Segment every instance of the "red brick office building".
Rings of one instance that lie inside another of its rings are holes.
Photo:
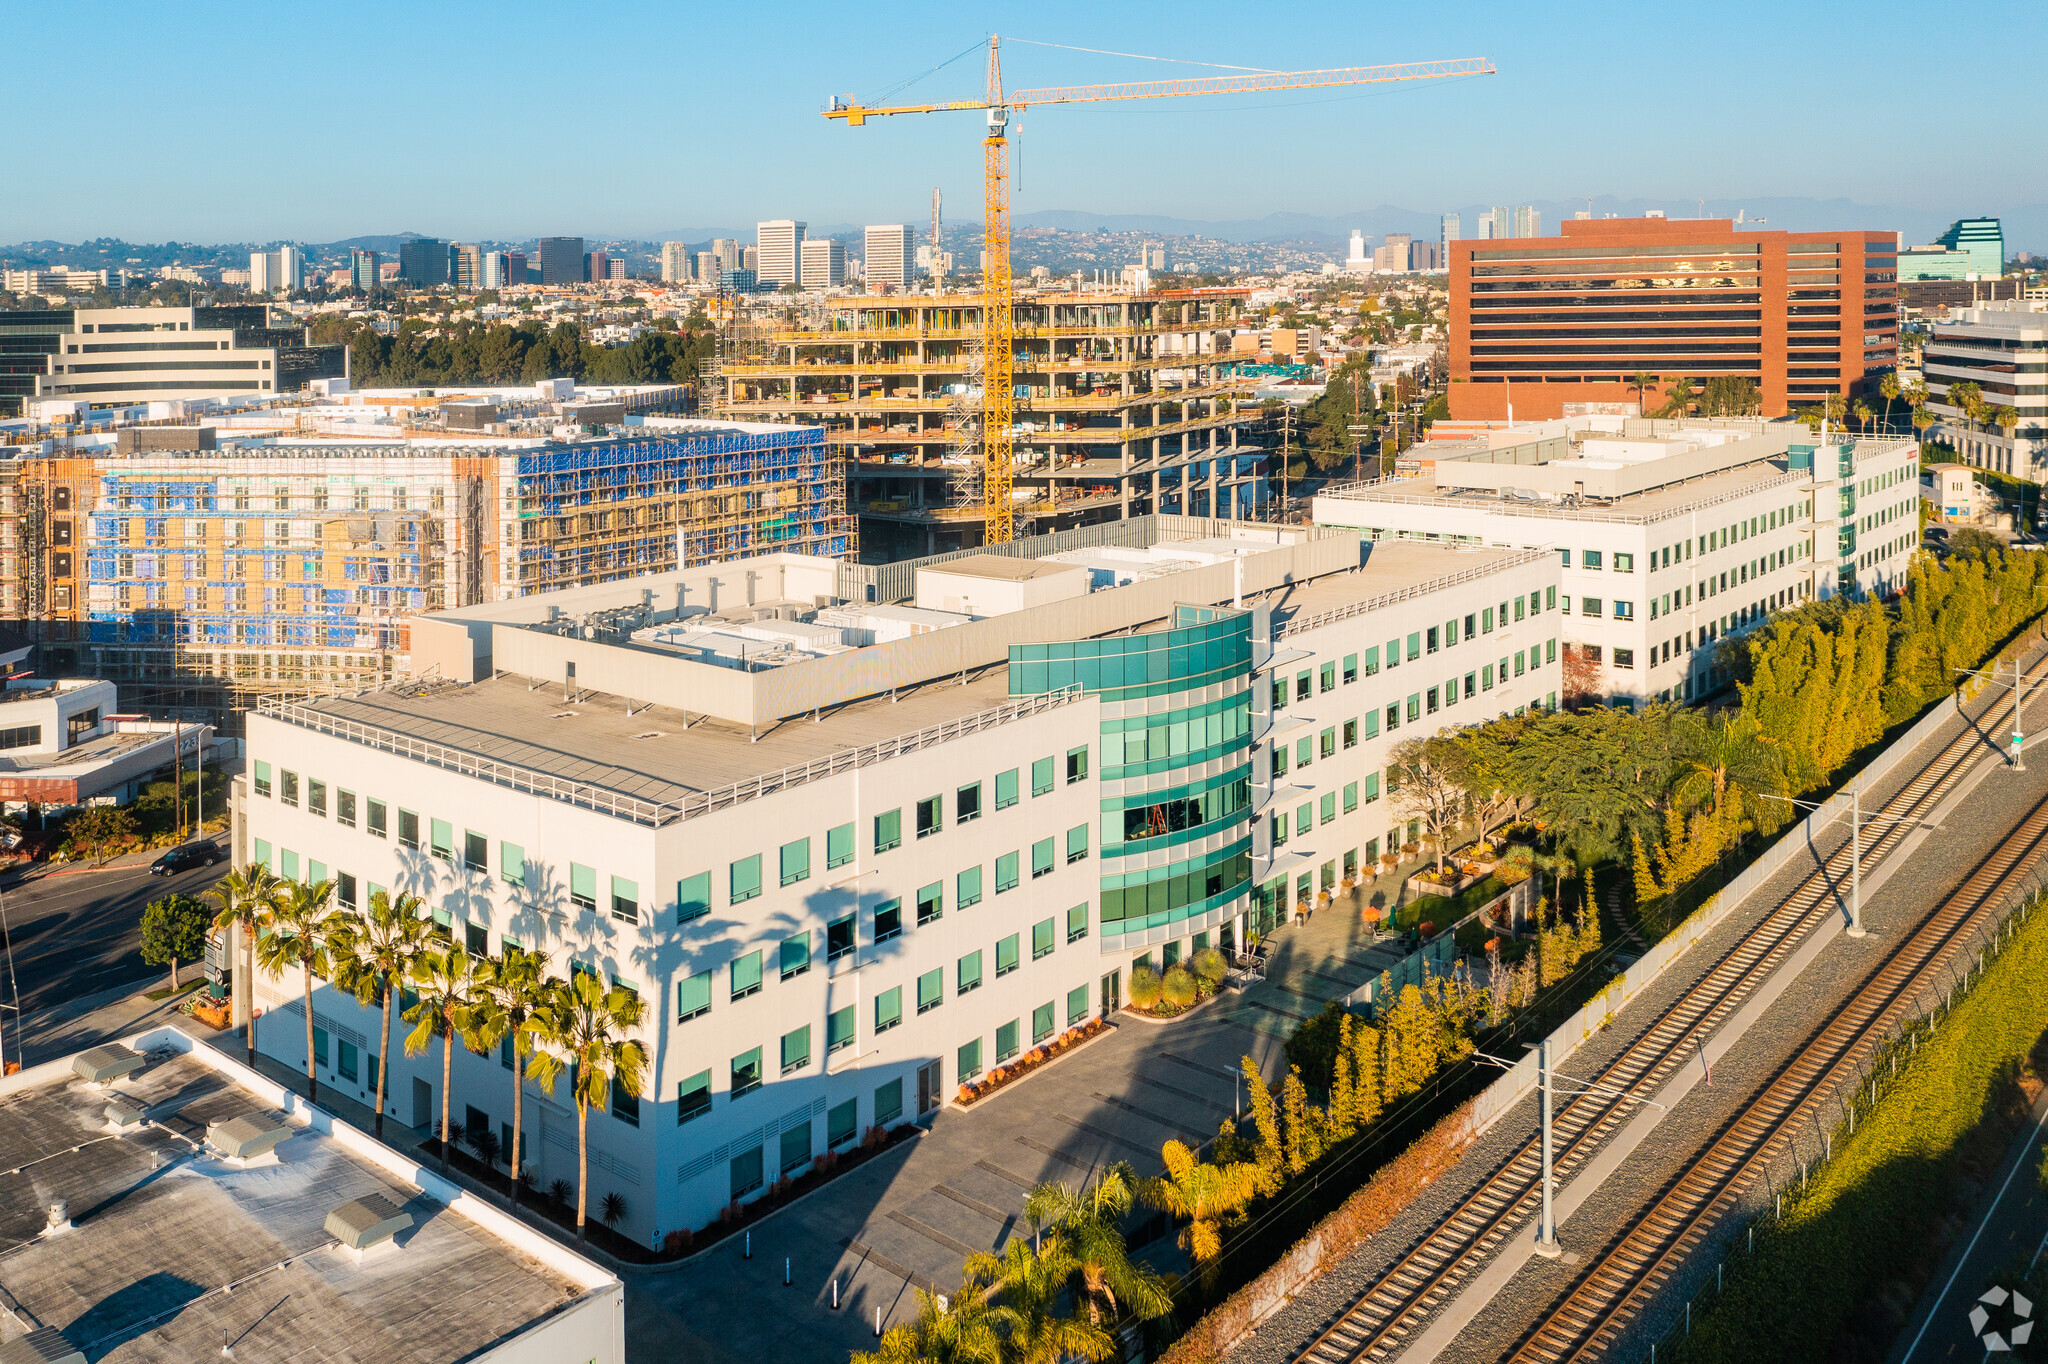
[[[1756,383],[1765,416],[1777,417],[1840,393],[1850,401],[1876,389],[1877,375],[1897,362],[1897,237],[1887,232],[1796,233],[1740,227],[1728,219],[1613,218],[1565,221],[1558,237],[1450,241],[1450,416],[1469,420],[1521,420],[1554,418],[1572,411],[1636,411],[1635,373],[1704,380],[1730,374]],[[1653,412],[1666,401],[1661,384],[1643,394],[1644,408]]]

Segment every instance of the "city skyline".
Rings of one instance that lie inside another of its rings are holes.
[[[19,196],[0,208],[0,240],[334,240],[367,233],[419,231],[457,240],[565,231],[656,240],[685,224],[731,224],[799,213],[818,223],[914,221],[934,184],[966,221],[979,217],[979,126],[970,114],[881,122],[853,131],[816,116],[831,95],[881,96],[922,70],[905,99],[972,97],[982,81],[978,43],[1012,16],[933,9],[877,38],[859,15],[806,6],[789,13],[822,41],[778,57],[770,80],[747,62],[690,62],[690,50],[743,51],[759,16],[731,10],[697,15],[674,64],[621,65],[616,45],[547,45],[547,66],[534,66],[516,40],[545,26],[552,12],[515,6],[505,24],[463,5],[425,12],[370,5],[363,21],[472,58],[431,68],[318,54],[330,37],[310,18],[291,13],[248,24],[249,8],[225,3],[193,11],[122,11],[124,40],[95,57],[102,96],[67,114],[80,145],[134,148],[118,175],[95,182],[92,194]],[[1903,51],[1870,11],[1823,4],[1788,13],[1727,5],[1725,22],[1749,34],[1740,69],[1692,51],[1698,16],[1621,11],[1562,28],[1548,16],[1493,8],[1449,18],[1332,16],[1315,34],[1237,31],[1235,12],[1195,6],[1166,34],[1149,21],[1060,6],[1032,16],[1025,38],[1085,44],[1103,53],[1006,44],[1010,85],[1212,73],[1196,62],[1277,69],[1486,55],[1500,75],[1402,86],[1029,111],[1013,125],[1016,210],[1217,218],[1216,186],[1174,157],[1115,154],[1114,147],[1201,146],[1205,164],[1262,164],[1273,212],[1332,217],[1365,202],[1432,207],[1555,199],[1571,189],[1685,202],[1775,196],[1843,198],[1935,214],[1994,213],[2020,225],[2043,211],[1998,168],[2026,162],[2022,128],[1994,114],[2000,87],[1966,78],[1965,52]],[[1946,114],[1819,152],[1787,128],[1818,127],[1889,71],[1942,90]],[[178,94],[188,72],[227,51],[292,72],[295,94],[250,122],[233,96],[193,100]],[[63,100],[76,76],[35,68],[0,97],[24,126]],[[17,15],[27,45],[63,43],[73,11]],[[222,146],[235,145],[236,176],[194,175],[190,148]],[[1979,128],[1977,155],[1949,156],[1943,127],[1959,119]],[[24,147],[0,153],[0,171],[25,182],[46,171]],[[660,28],[661,11],[628,5],[614,14],[618,33]],[[547,90],[552,117],[505,120],[529,88]],[[404,137],[362,121],[378,105],[406,110]],[[1357,147],[1354,174],[1330,173],[1344,146]],[[678,127],[745,129],[745,135],[677,136]],[[1108,50],[1190,59],[1166,64],[1105,55]],[[763,167],[801,188],[764,190]],[[603,105],[576,101],[576,89],[604,91]],[[1541,141],[1497,133],[1534,126]]]

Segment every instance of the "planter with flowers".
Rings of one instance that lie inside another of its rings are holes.
[[[1053,1037],[1010,1061],[994,1068],[974,1081],[961,1084],[955,1096],[959,1106],[969,1106],[1043,1066],[1109,1031],[1111,1026],[1098,1016]]]

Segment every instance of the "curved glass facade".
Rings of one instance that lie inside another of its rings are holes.
[[[1102,867],[1098,933],[1104,951],[1158,942],[1209,927],[1236,912],[1251,883],[1251,613],[1231,608],[1180,606],[1168,628],[1150,633],[1010,647],[1009,690],[1019,696],[1077,685],[1102,699],[1100,775],[1104,785],[1100,839]]]

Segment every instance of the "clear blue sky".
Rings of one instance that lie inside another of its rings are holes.
[[[787,216],[821,224],[924,219],[936,184],[954,221],[980,217],[977,114],[888,119],[854,131],[816,116],[830,93],[877,93],[997,32],[1092,47],[1267,69],[1489,56],[1501,74],[1472,81],[1039,110],[1022,119],[1015,207],[1240,219],[1280,210],[1333,215],[1385,203],[1419,210],[1608,194],[1685,200],[1800,195],[1968,214],[2043,201],[2039,86],[2018,53],[2040,41],[2039,4],[1977,2],[1948,13],[1919,3],[1271,5],[1221,4],[602,3],[359,0],[344,4],[68,2],[6,7],[8,74],[0,86],[0,239],[320,240],[408,230],[450,238],[645,236]],[[1016,46],[1005,61],[1011,85],[1205,74],[1203,69]],[[981,65],[972,55],[912,88],[917,99],[978,93]]]

